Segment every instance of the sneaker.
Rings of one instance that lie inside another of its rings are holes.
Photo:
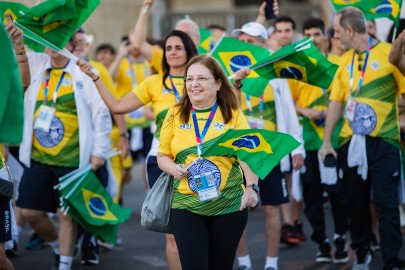
[[[334,256],[333,263],[338,264],[342,264],[347,263],[350,259],[348,252],[348,247],[345,239],[341,237],[340,237],[336,239],[335,238],[334,244],[336,249],[335,252]]]
[[[397,259],[394,259],[384,265],[383,270],[399,270],[405,267],[405,261],[401,259],[395,258]]]
[[[13,248],[9,249],[8,249],[5,251],[7,258],[12,258],[17,256],[18,254],[18,246],[16,241],[14,239],[13,241]]]
[[[265,268],[265,270],[278,270],[276,268],[272,267],[269,267]]]
[[[369,248],[360,248],[356,250],[356,259],[353,265],[352,266],[352,270],[369,270],[369,265],[372,259],[372,256],[370,251]]]
[[[113,249],[115,245],[113,244],[108,243],[100,241],[101,240],[97,240],[97,243],[98,245],[101,249],[101,251],[109,251]]]
[[[45,241],[40,236],[35,233],[33,233],[30,238],[28,242],[25,245],[25,249],[28,250],[34,250],[41,249],[44,245]]]
[[[372,252],[375,252],[380,250],[380,245],[376,238],[375,234],[373,234],[373,238],[372,239],[370,248]]]
[[[90,246],[92,247],[87,247],[84,249],[82,249],[82,255],[81,264],[84,265],[98,265],[99,263],[99,256],[98,247],[96,246]]]
[[[53,270],[57,270],[59,269],[60,259],[60,255],[55,253],[53,253],[54,261],[53,265],[51,269]]]
[[[325,242],[319,245],[319,249],[316,256],[316,262],[319,263],[328,263],[332,262],[331,252],[331,248],[329,243],[327,242]]]
[[[294,232],[294,227],[290,225],[286,224],[284,224],[281,229],[281,233],[280,242],[282,243],[294,245],[299,243],[300,241]]]
[[[306,241],[306,237],[303,231],[303,225],[301,221],[300,220],[296,220],[294,223],[294,229],[296,236],[299,240],[301,242]]]
[[[236,269],[239,270],[253,270],[253,268],[245,266],[246,265],[241,265]]]

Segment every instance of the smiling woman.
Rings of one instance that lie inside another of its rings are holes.
[[[174,176],[174,194],[171,208],[171,216],[173,231],[178,248],[183,270],[193,269],[232,269],[237,246],[247,221],[247,206],[255,207],[259,201],[255,189],[258,179],[245,163],[239,161],[236,157],[214,156],[200,158],[203,148],[213,140],[230,129],[248,129],[249,125],[238,106],[237,94],[218,62],[214,58],[207,56],[197,56],[189,61],[186,68],[185,90],[177,106],[170,108],[162,127],[161,134],[161,144],[159,148],[158,159],[159,167],[165,172]],[[242,168],[249,188],[243,188],[243,176]]]

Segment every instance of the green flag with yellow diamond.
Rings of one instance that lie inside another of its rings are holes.
[[[227,75],[230,76],[244,67],[249,67],[257,63],[261,59],[269,55],[269,51],[261,47],[251,44],[239,41],[232,38],[223,37],[211,53],[212,57],[216,58],[222,66]],[[242,80],[243,84],[242,91],[249,95],[260,97],[268,83],[268,80],[260,77],[255,71],[251,71],[249,75]]]
[[[326,89],[328,89],[338,68],[338,66],[327,60],[315,46],[312,41],[306,39],[296,43],[290,44],[280,49],[271,55],[261,60],[251,67],[258,75],[269,80],[276,78],[294,79]]]
[[[401,11],[401,7],[404,0],[331,0],[331,2],[334,7],[338,11],[349,6],[353,6],[362,10],[367,20],[379,18],[387,18],[393,21],[398,28],[400,17]]]
[[[209,53],[214,47],[216,42],[211,33],[209,30],[209,29],[204,28],[200,28],[200,43],[198,47],[198,52],[200,55]]]
[[[106,190],[101,184],[92,170],[88,170],[77,179],[59,190],[64,200],[66,200],[80,215],[88,224],[95,226],[120,224],[124,222],[129,218],[132,209],[123,208],[117,204],[113,203],[111,197]]]
[[[283,158],[300,145],[292,136],[287,134],[265,130],[254,129],[238,130],[230,129],[219,137],[204,143],[202,157],[227,155],[236,156],[247,164],[254,173],[262,179],[264,179],[268,174],[281,160]]]
[[[28,35],[31,32],[30,36],[33,37],[36,42],[32,42],[24,40],[25,44],[33,50],[41,53],[45,47],[43,41],[38,38],[35,38],[36,35],[60,48],[64,48],[72,36],[77,30],[87,19],[96,8],[100,4],[101,0],[57,0],[53,1],[45,1],[31,8],[24,9],[24,7],[15,5],[15,3],[5,2],[0,2],[0,11],[3,20],[6,10],[14,10],[11,14],[14,20],[20,25],[24,27],[24,35]]]

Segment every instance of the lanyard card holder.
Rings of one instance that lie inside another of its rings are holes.
[[[207,172],[199,175],[195,175],[194,178],[195,183],[197,191],[197,194],[201,202],[209,201],[213,199],[215,199],[219,197],[219,192],[217,186],[216,188],[216,183],[214,175],[212,172]]]
[[[36,118],[34,125],[34,129],[37,130],[39,130],[47,133],[49,132],[53,117],[54,117],[55,112],[55,108],[46,106],[47,105],[41,105],[40,108],[38,115]]]

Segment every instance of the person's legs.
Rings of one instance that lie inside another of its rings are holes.
[[[248,249],[247,241],[247,237],[246,228],[243,232],[238,245],[236,253],[238,261],[239,268],[242,269],[250,269],[251,267],[251,261]]]
[[[402,235],[400,229],[400,222],[398,206],[398,185],[401,171],[400,164],[399,150],[393,146],[379,139],[367,139],[367,155],[369,162],[369,176],[372,185],[375,201],[375,206],[377,211],[379,223],[379,230],[381,242],[381,248],[383,259],[386,264],[393,260],[398,259],[399,251],[402,245]]]
[[[173,231],[180,257],[182,270],[209,270],[209,231],[206,218],[182,209],[171,209],[171,218]]]
[[[210,216],[209,229],[209,269],[227,269],[232,270],[237,247],[242,234],[246,226],[248,217],[248,209],[227,214],[211,217]]]
[[[0,244],[0,270],[14,270],[14,267],[10,260],[6,257],[5,248],[5,243],[3,242],[1,243]]]
[[[59,232],[60,254],[60,260],[59,269],[70,269],[72,264],[75,244],[77,232],[77,225],[76,223],[69,214],[65,214],[58,208],[59,228]]]

